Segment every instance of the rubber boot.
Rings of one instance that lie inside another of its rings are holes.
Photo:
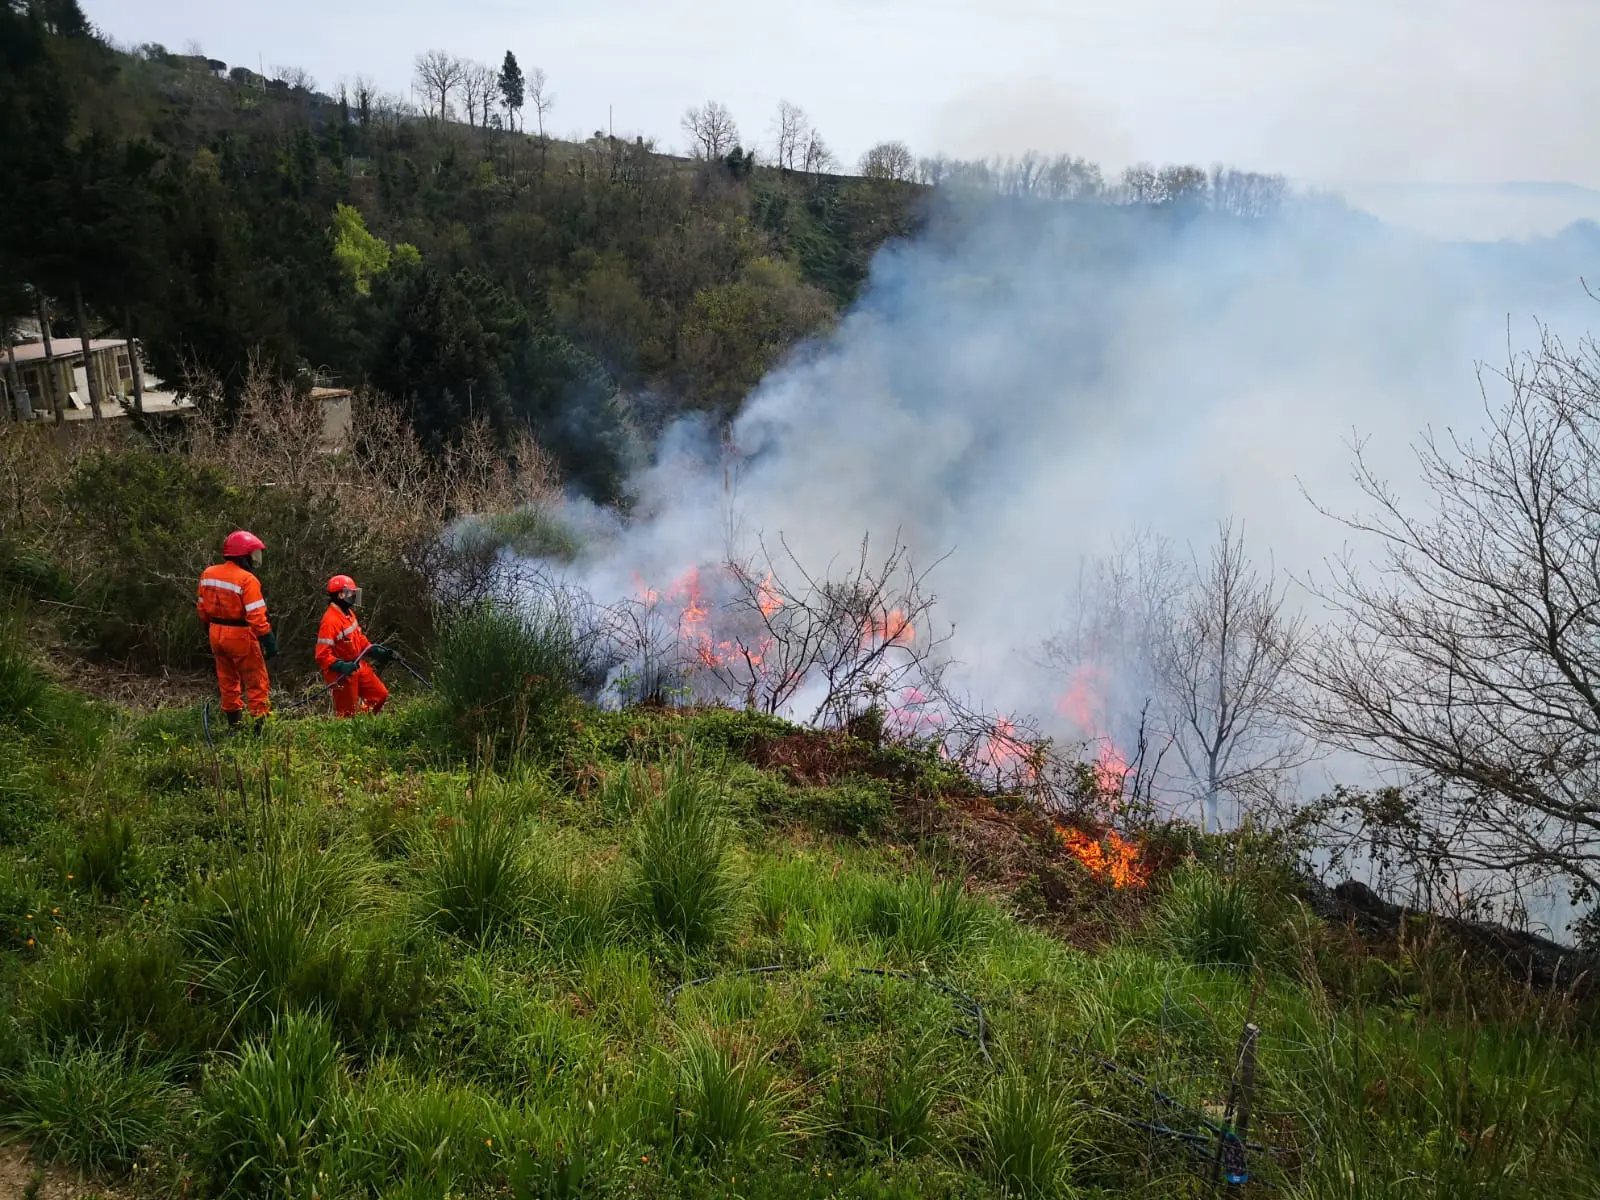
[[[239,711],[229,711],[224,714],[226,719],[229,734],[237,733],[240,727],[243,714]]]
[[[263,735],[266,724],[266,716],[254,718],[251,730],[252,736],[259,738]]]

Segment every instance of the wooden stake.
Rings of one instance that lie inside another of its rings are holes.
[[[1212,1167],[1211,1187],[1214,1194],[1223,1181],[1225,1168],[1227,1183],[1231,1186],[1241,1185],[1248,1179],[1245,1149],[1253,1101],[1256,1050],[1260,1029],[1254,1022],[1247,1022],[1243,1028],[1217,1143],[1217,1148]]]

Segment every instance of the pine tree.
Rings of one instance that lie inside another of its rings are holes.
[[[513,53],[507,50],[499,77],[499,86],[504,107],[509,113],[513,113],[520,127],[520,112],[523,106],[525,94],[524,76]]]

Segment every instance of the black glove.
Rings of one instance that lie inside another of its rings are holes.
[[[258,638],[265,659],[272,659],[276,655],[278,647],[275,632],[270,632]]]
[[[366,656],[369,661],[379,665],[386,665],[396,657],[395,651],[388,647],[380,644],[373,644],[366,650]]]
[[[359,668],[360,664],[357,660],[341,660],[336,660],[332,665],[333,672],[342,678],[348,677]]]

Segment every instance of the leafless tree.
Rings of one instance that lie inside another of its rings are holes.
[[[791,171],[796,170],[796,163],[801,159],[809,128],[806,116],[801,108],[786,100],[780,100],[775,120],[776,136],[776,163],[782,170]]]
[[[1044,646],[1044,665],[1065,684],[1057,709],[1081,735],[1126,739],[1137,712],[1142,734],[1153,740],[1155,757],[1145,777],[1170,800],[1189,796],[1199,801],[1204,826],[1218,828],[1220,800],[1227,796],[1254,808],[1275,794],[1282,781],[1311,757],[1314,747],[1290,714],[1297,679],[1289,671],[1304,638],[1302,621],[1284,611],[1284,592],[1270,577],[1262,579],[1247,560],[1242,539],[1226,524],[1206,560],[1179,558],[1163,538],[1137,534],[1084,571],[1069,606],[1070,623]],[[1152,773],[1163,760],[1168,768],[1158,777]]]
[[[693,154],[698,158],[713,162],[724,157],[739,143],[739,134],[735,121],[726,106],[717,101],[708,101],[704,106],[688,108],[682,119],[682,127],[691,138]]]
[[[1048,198],[1061,201],[1095,199],[1103,193],[1105,187],[1100,167],[1082,158],[1060,154],[1046,166],[1041,183],[1042,193]]]
[[[1155,674],[1171,743],[1202,803],[1203,828],[1218,831],[1220,798],[1226,794],[1246,802],[1270,799],[1282,778],[1309,760],[1313,745],[1293,715],[1294,668],[1305,641],[1304,619],[1285,612],[1285,592],[1269,573],[1264,579],[1247,559],[1243,535],[1224,523],[1207,562],[1193,561],[1191,579],[1155,643]]]
[[[275,65],[270,68],[272,79],[283,83],[293,90],[307,92],[313,91],[316,86],[315,80],[309,72],[303,68],[289,65]]]
[[[1244,172],[1219,166],[1213,169],[1211,180],[1211,204],[1217,211],[1241,217],[1256,218],[1277,212],[1282,206],[1288,194],[1288,182],[1283,176]]]
[[[353,99],[358,122],[363,128],[370,124],[377,99],[377,89],[373,79],[364,75],[356,75],[353,85]]]
[[[1513,357],[1507,369],[1482,378],[1487,427],[1479,440],[1427,435],[1416,451],[1428,502],[1409,504],[1378,474],[1358,444],[1354,473],[1373,511],[1340,518],[1351,531],[1373,541],[1380,550],[1375,577],[1347,554],[1322,592],[1341,618],[1317,641],[1307,674],[1322,696],[1312,716],[1321,737],[1409,772],[1416,783],[1407,819],[1427,831],[1453,862],[1470,868],[1566,882],[1591,896],[1600,890],[1600,348],[1588,337],[1573,351],[1544,329],[1537,350]],[[1500,402],[1490,400],[1489,379],[1505,390]]]
[[[814,128],[809,131],[804,143],[802,158],[802,167],[805,172],[815,177],[833,171],[837,165],[837,159],[818,131]]]
[[[484,64],[468,60],[464,62],[461,88],[469,126],[487,125],[489,113],[499,89],[499,72]]]
[[[1159,202],[1167,204],[1203,204],[1209,197],[1209,177],[1203,169],[1190,165],[1170,165],[1162,168],[1158,175]]]
[[[888,141],[872,146],[862,157],[859,164],[859,173],[865,178],[905,182],[915,181],[918,162],[905,143],[898,141]]]
[[[463,85],[469,65],[467,61],[442,50],[431,50],[417,56],[415,63],[415,77],[417,86],[429,100],[435,114],[441,121],[449,119],[450,111],[450,95]]]
[[[550,92],[546,72],[540,67],[534,66],[528,72],[526,86],[526,94],[535,111],[538,135],[543,138],[545,134],[544,117],[552,108],[555,100],[554,94]]]

